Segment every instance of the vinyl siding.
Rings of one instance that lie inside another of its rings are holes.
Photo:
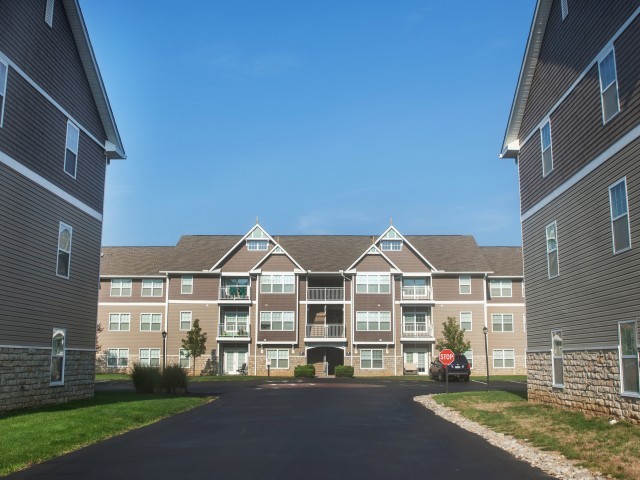
[[[165,304],[166,298],[166,283],[163,284],[162,296],[158,297],[144,297],[141,295],[142,287],[142,279],[138,278],[132,278],[132,294],[130,297],[115,297],[110,296],[111,278],[107,279],[102,279],[100,283],[99,302],[116,303],[133,303]],[[119,278],[131,278],[131,277],[124,276]]]
[[[380,255],[372,254],[370,255],[366,255],[355,267],[358,272],[388,272],[392,266]]]
[[[434,299],[437,303],[438,300],[457,301],[463,302],[468,301],[484,301],[484,278],[479,276],[471,276],[471,294],[459,294],[459,275],[444,276],[439,275],[432,277]]]
[[[406,244],[403,244],[401,251],[386,251],[382,252],[403,272],[430,272],[430,269],[425,265],[424,261],[417,256]]]
[[[295,264],[285,255],[281,254],[274,254],[269,257],[265,262],[260,265],[262,272],[292,272],[297,268]]]
[[[219,277],[213,277],[209,276],[203,277],[199,277],[193,274],[193,294],[181,294],[181,276],[175,276],[170,278],[169,297],[172,300],[188,301],[205,300],[210,300],[213,302],[219,298],[219,287],[221,283]]]
[[[246,242],[243,241],[237,248],[223,263],[220,268],[225,272],[248,272],[252,269],[267,255],[268,251],[250,251],[247,249]],[[271,250],[274,246],[272,242],[269,242],[268,250]]]
[[[511,278],[512,290],[512,297],[506,297],[490,296],[490,281],[487,282],[487,298],[490,303],[493,304],[510,303],[508,304],[517,303],[524,303],[524,298],[522,294],[522,288],[523,284],[522,279],[518,278]],[[491,277],[489,278],[500,279],[500,277]]]
[[[101,308],[98,317],[98,321],[104,330],[98,335],[98,342],[101,347],[101,352],[106,353],[109,348],[129,348],[131,354],[137,355],[139,348],[162,348],[162,337],[161,333],[165,327],[165,310],[164,306],[121,306],[116,305]],[[140,331],[140,321],[142,313],[152,313],[161,314],[162,318],[162,322],[160,331]],[[111,313],[126,313],[130,314],[130,331],[109,331],[109,321]],[[176,329],[170,331],[175,337]],[[167,339],[168,343],[170,338],[168,335]]]

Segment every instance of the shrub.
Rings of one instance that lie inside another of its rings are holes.
[[[134,363],[131,375],[130,374],[136,393],[152,393],[160,388],[162,375],[159,367],[143,366],[138,363]]]
[[[162,389],[168,393],[186,393],[188,384],[187,371],[178,365],[168,365],[162,373],[161,383]]]
[[[338,377],[344,377],[353,378],[354,374],[354,367],[352,366],[339,365],[335,367],[335,376]]]
[[[295,367],[294,372],[294,376],[298,378],[302,377],[305,378],[311,378],[315,377],[315,369],[314,365],[310,364],[304,365],[299,365]]]

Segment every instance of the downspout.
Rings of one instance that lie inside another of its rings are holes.
[[[164,332],[167,332],[167,336],[163,336],[163,360],[167,361],[166,360],[167,350],[167,346],[168,326],[169,302],[169,272],[165,273],[166,279],[165,315],[164,324]],[[195,359],[194,362],[195,364]]]
[[[487,303],[488,299],[487,300],[488,278],[488,273],[486,273],[485,272],[483,281],[484,283],[484,326],[488,328],[488,307]],[[488,344],[488,334],[486,337],[486,346],[487,352],[489,351]],[[488,364],[486,367],[488,372]]]

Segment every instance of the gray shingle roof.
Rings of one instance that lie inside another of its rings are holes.
[[[469,235],[417,236],[410,235],[405,237],[436,269],[453,272],[485,272],[493,270],[487,262],[482,254],[474,238]]]
[[[482,253],[490,265],[496,276],[502,275],[507,276],[523,276],[523,264],[522,247],[517,247],[505,246],[497,247],[492,246],[490,247],[480,247]]]
[[[101,275],[154,275],[159,273],[167,263],[175,247],[103,247],[101,258]]]

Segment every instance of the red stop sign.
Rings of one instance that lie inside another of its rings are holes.
[[[441,351],[439,355],[439,359],[441,363],[447,366],[453,362],[455,358],[455,354],[450,349],[446,349],[442,351]]]

